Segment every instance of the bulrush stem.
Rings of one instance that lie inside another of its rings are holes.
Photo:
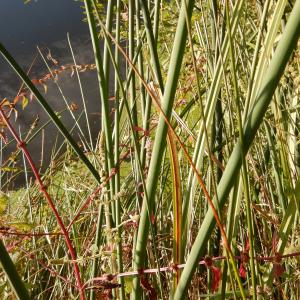
[[[23,152],[33,172],[41,191],[44,195],[49,205],[52,210],[64,236],[70,255],[71,256],[78,288],[80,295],[80,300],[85,300],[84,288],[82,284],[78,265],[76,260],[77,258],[76,251],[73,246],[67,231],[59,214],[52,199],[47,191],[47,189],[43,182],[35,165],[29,152],[26,147],[26,143],[23,141],[21,139],[10,123],[4,112],[0,106],[0,114],[2,118],[8,129],[13,136],[22,152]]]

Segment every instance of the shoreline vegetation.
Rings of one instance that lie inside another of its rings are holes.
[[[134,0],[130,1],[110,0],[104,5],[96,0],[81,0],[84,20],[89,29],[94,56],[94,63],[78,63],[68,34],[67,38],[74,63],[62,66],[52,52],[38,51],[49,71],[39,78],[32,78],[29,72],[22,69],[0,41],[0,53],[23,82],[14,99],[0,99],[1,150],[0,237],[0,299],[176,299],[300,299],[300,229],[299,224],[300,202],[300,139],[299,135],[300,63],[300,0],[230,1],[206,1],[188,0],[180,2]],[[56,126],[64,140],[64,151],[54,140],[50,164],[44,171],[32,157],[29,144],[50,123]],[[98,122],[101,129],[95,140],[83,90],[90,88],[82,84],[81,78],[85,72],[93,72],[98,81],[100,115]],[[79,137],[79,142],[47,100],[49,83],[55,84],[65,102],[64,113],[70,114]],[[48,115],[49,121],[43,125],[34,119],[26,132],[18,131],[18,119],[34,100]],[[64,96],[58,79],[64,74],[69,74],[79,86],[81,102]],[[25,177],[25,185],[15,190],[9,190],[17,175]],[[9,144],[15,147],[6,160],[2,157]]]

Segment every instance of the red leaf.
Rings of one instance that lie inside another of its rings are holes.
[[[240,266],[239,271],[239,275],[240,273],[241,278],[246,279],[247,275],[246,269],[244,263],[241,263]]]
[[[279,277],[284,273],[284,267],[279,263],[273,263],[273,272],[274,276],[278,278]]]
[[[249,259],[249,255],[247,250],[247,252],[245,251],[241,253],[241,258],[240,256],[241,263],[248,263]]]
[[[111,176],[113,176],[117,174],[118,170],[117,168],[112,168],[111,171]]]
[[[249,259],[250,243],[249,238],[247,238],[246,243],[244,249],[241,253],[240,260],[240,264],[239,273],[241,277],[241,278],[246,279],[247,276],[246,265],[248,263]]]
[[[52,79],[51,78],[51,74],[49,73],[47,74],[43,77],[44,82],[46,80]]]
[[[100,299],[106,300],[110,300],[113,299],[112,291],[110,290],[106,290],[100,294]]]
[[[275,231],[272,238],[272,249],[274,253],[276,253],[278,241],[279,240],[277,232]]]
[[[214,292],[218,289],[221,278],[221,274],[222,274],[220,269],[214,266],[211,266],[210,269],[212,273],[212,291]]]
[[[246,242],[245,249],[244,251],[247,252],[249,252],[250,248],[250,244],[249,237]]]
[[[31,80],[33,84],[39,84],[39,82],[40,84],[39,79],[33,79]]]
[[[279,277],[284,273],[284,268],[281,263],[282,262],[282,258],[280,254],[281,253],[275,252],[275,258],[273,264],[273,272],[274,276],[278,278]]]
[[[157,299],[157,295],[156,291],[151,285],[147,279],[146,280],[145,276],[141,276],[140,281],[141,286],[144,290],[146,294],[150,300],[155,300]]]
[[[211,268],[213,262],[211,258],[212,257],[206,256],[204,260],[205,264],[207,268]]]
[[[133,129],[138,132],[138,131],[142,131],[143,133],[144,129],[138,126],[134,126]]]
[[[155,223],[156,218],[154,213],[152,213],[151,216],[151,222],[153,226]]]
[[[134,131],[139,132],[143,132],[145,136],[149,136],[149,131],[142,128],[138,126],[135,126],[133,127]]]

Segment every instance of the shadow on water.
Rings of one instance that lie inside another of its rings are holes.
[[[78,108],[74,113],[77,118],[82,111],[83,107],[78,81],[76,75],[71,76],[71,70],[67,67],[73,64],[71,53],[67,40],[67,33],[69,33],[77,65],[93,64],[93,52],[89,37],[88,25],[82,21],[84,17],[81,2],[70,0],[45,0],[31,1],[25,5],[21,0],[2,0],[0,14],[0,41],[10,52],[25,71],[29,69],[36,56],[37,58],[31,69],[29,77],[35,80],[43,77],[49,72],[37,50],[38,45],[46,55],[49,48],[53,58],[59,62],[56,66],[49,60],[49,64],[53,70],[65,65],[68,69],[58,75],[58,82],[68,103],[76,104]],[[96,74],[95,70],[88,70],[80,73],[91,129],[92,135],[95,140],[99,131],[101,122],[100,108],[101,104]],[[61,144],[63,140],[53,123],[44,128],[44,139],[41,131],[30,143],[28,147],[37,165],[41,165],[41,155],[43,146],[43,165],[48,166],[53,146],[57,141]],[[35,119],[39,117],[39,127],[46,123],[49,119],[39,104],[33,98],[23,111],[21,102],[17,104],[18,116],[17,120],[13,123],[15,128],[25,135]],[[21,81],[2,57],[0,57],[0,100],[6,98],[12,101],[17,94],[21,85]],[[73,128],[75,123],[69,112],[61,94],[53,80],[46,81],[47,89],[46,95],[41,86],[41,90],[54,111],[65,111],[62,115],[62,121],[68,129]],[[14,142],[3,148],[1,165],[4,166],[9,154],[17,148]],[[80,120],[80,125],[87,138],[87,125],[83,115]],[[22,173],[14,183],[14,187],[24,184],[25,177]],[[79,130],[74,130],[71,134],[79,142]],[[7,178],[6,175],[1,178],[1,189]]]

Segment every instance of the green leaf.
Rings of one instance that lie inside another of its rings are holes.
[[[20,168],[14,167],[1,167],[0,170],[4,171],[5,172],[16,172],[20,170]]]
[[[8,203],[8,196],[2,192],[0,192],[0,215],[4,213],[7,207]]]
[[[23,95],[22,104],[22,109],[24,110],[25,109],[29,102],[28,98],[24,96]]]
[[[96,255],[98,251],[98,248],[96,244],[92,244],[90,248],[90,252],[91,251],[93,255]]]
[[[49,265],[63,265],[65,263],[65,259],[61,258],[63,259],[50,259],[49,261]]]
[[[298,202],[300,201],[300,179],[298,179],[298,180],[295,187],[294,192],[295,197]]]
[[[132,292],[133,288],[133,278],[131,277],[126,277],[124,278],[125,284],[125,290],[126,294],[130,294]]]
[[[13,227],[18,230],[25,231],[29,231],[35,228],[35,224],[26,222],[26,221],[22,222],[13,222],[8,224],[12,227]]]

